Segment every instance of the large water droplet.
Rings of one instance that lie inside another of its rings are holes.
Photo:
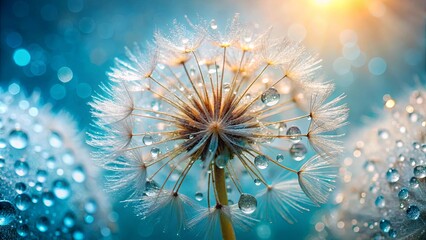
[[[301,133],[300,129],[296,126],[291,126],[293,127],[290,127],[287,131],[286,135],[290,136],[290,140],[291,139],[293,143],[298,143],[301,139],[301,137],[299,136]]]
[[[393,183],[397,182],[399,180],[400,176],[399,171],[394,168],[389,168],[387,172],[386,173],[386,178],[388,182]]]
[[[215,159],[215,163],[217,167],[221,169],[225,168],[229,160],[230,159],[226,156],[222,154],[221,154]]]
[[[424,178],[426,177],[426,167],[422,165],[418,165],[420,166],[416,166],[413,171],[415,177],[419,179]]]
[[[400,200],[404,200],[408,198],[409,194],[409,193],[408,189],[404,188],[402,188],[398,193],[398,197]]]
[[[386,203],[385,204],[385,200],[383,196],[378,196],[375,201],[375,205],[379,208],[383,208],[384,207]]]
[[[413,205],[412,205],[408,207],[406,213],[407,218],[411,220],[417,220],[419,218],[420,214],[420,210],[417,206]]]
[[[47,171],[43,170],[38,170],[36,174],[36,178],[38,182],[43,183],[47,180],[47,175],[48,175]]]
[[[379,224],[381,230],[386,233],[389,232],[390,228],[391,230],[391,225],[390,221],[383,219],[382,219]]]
[[[60,199],[66,199],[70,196],[71,192],[70,186],[68,182],[64,179],[59,179],[61,180],[55,180],[53,183],[53,192],[56,197]]]
[[[55,197],[53,193],[51,192],[44,192],[42,195],[42,200],[43,204],[47,207],[50,207],[54,205],[55,201],[54,202],[55,198]]]
[[[44,232],[48,231],[50,224],[49,219],[47,217],[43,216],[39,218],[38,218],[36,222],[36,227],[40,232]]]
[[[267,106],[272,106],[276,105],[279,101],[280,99],[280,95],[276,89],[274,88],[270,88],[263,92],[261,96],[261,101]]]
[[[146,145],[148,145],[148,146],[153,144],[153,137],[149,135],[145,135],[142,140],[144,141],[142,142]]]
[[[18,194],[22,194],[27,188],[26,184],[22,182],[19,182],[15,184],[15,190]]]
[[[59,133],[55,132],[52,132],[48,140],[50,145],[55,148],[60,148],[62,146],[63,142],[62,137]]]
[[[238,202],[238,206],[241,211],[246,214],[250,214],[254,212],[256,209],[257,205],[257,201],[255,197],[249,194],[244,193],[242,194],[241,194]]]
[[[297,161],[300,161],[304,159],[307,153],[307,150],[304,144],[300,143],[296,143],[292,145],[289,151],[292,158]]]
[[[410,187],[413,188],[417,188],[419,186],[419,182],[417,178],[416,177],[412,177],[409,182]]]
[[[160,152],[160,149],[156,147],[152,147],[154,148],[151,148],[151,152],[150,150],[152,158],[155,159],[159,156]]]
[[[80,183],[84,182],[86,178],[86,176],[83,166],[79,166],[75,167],[72,173],[72,177],[75,182]]]
[[[32,202],[31,197],[27,194],[20,194],[22,195],[17,195],[14,200],[16,208],[21,211],[25,211],[31,206]]]
[[[257,168],[262,169],[266,169],[268,167],[269,163],[268,158],[267,160],[266,156],[262,155],[257,155],[259,156],[256,156],[254,160],[254,164],[255,164]]]
[[[29,225],[24,224],[20,225],[19,225],[16,230],[19,236],[24,237],[28,236],[29,232],[30,234],[30,230],[28,226]]]
[[[9,137],[9,143],[13,148],[18,149],[23,149],[27,147],[28,143],[28,136],[24,131],[20,130],[14,130],[10,132]]]
[[[29,170],[29,166],[27,162],[19,160],[16,160],[14,166],[15,172],[17,175],[22,177],[23,176],[27,175]]]
[[[203,193],[199,192],[196,192],[195,195],[195,199],[198,201],[202,201],[203,199]]]
[[[0,226],[5,226],[10,224],[15,218],[16,211],[12,204],[8,201],[2,200],[0,202]]]

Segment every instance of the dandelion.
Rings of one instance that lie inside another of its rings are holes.
[[[320,237],[329,238],[329,237],[357,239],[386,239],[390,238],[407,239],[426,239],[426,207],[425,203],[426,195],[426,165],[426,90],[422,89],[411,92],[408,101],[396,101],[388,95],[384,96],[384,109],[381,113],[382,117],[368,126],[363,132],[353,137],[356,141],[356,145],[350,145],[354,154],[347,156],[341,170],[343,181],[337,192],[335,199],[337,206],[318,223],[326,228],[322,227]]]
[[[265,31],[242,24],[237,14],[222,32],[214,19],[196,24],[189,21],[189,28],[175,21],[170,34],[155,33],[155,53],[149,52],[145,56],[137,46],[132,53],[127,53],[128,60],[118,60],[110,75],[112,85],[103,88],[106,96],[98,95],[91,104],[97,130],[91,133],[90,144],[100,150],[97,154],[100,164],[118,174],[109,178],[110,190],[120,192],[130,190],[130,195],[124,202],[135,205],[136,212],[144,218],[168,218],[176,222],[177,231],[198,226],[211,238],[219,225],[223,239],[235,239],[235,228],[244,229],[256,223],[260,210],[256,208],[258,199],[266,210],[275,209],[278,217],[290,222],[295,222],[288,210],[306,211],[310,201],[316,204],[324,203],[332,187],[334,157],[339,150],[339,146],[335,139],[337,129],[344,125],[348,111],[345,105],[338,105],[342,96],[325,104],[333,89],[333,84],[318,80],[319,60],[311,55],[301,46],[284,39],[272,39],[269,29]],[[269,184],[269,177],[276,171],[290,173],[290,179],[279,179],[276,184]],[[318,154],[307,161],[303,161],[308,155],[308,141]],[[257,196],[249,190],[254,186],[263,186],[264,192]],[[201,206],[189,201],[185,194],[193,194]],[[238,202],[233,200],[236,193]]]
[[[53,115],[50,104],[41,105],[39,96],[36,92],[27,98],[23,92],[4,92],[0,87],[0,235],[2,239],[111,239],[114,228],[113,221],[108,218],[110,211],[106,196],[99,189],[95,179],[98,175],[98,168],[92,164],[87,146],[83,145],[75,123],[67,113],[61,112]]]

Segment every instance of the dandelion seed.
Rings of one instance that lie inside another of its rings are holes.
[[[169,33],[156,32],[155,37],[155,54],[150,51],[144,56],[137,47],[133,52],[126,49],[127,61],[119,59],[109,75],[112,82],[110,87],[106,89],[106,97],[98,96],[91,105],[99,130],[92,132],[90,144],[100,149],[97,154],[99,163],[117,174],[108,178],[110,189],[126,191],[130,194],[125,202],[136,205],[137,213],[146,218],[153,216],[167,218],[175,212],[177,229],[202,225],[202,230],[215,232],[220,227],[224,239],[235,239],[234,227],[249,226],[257,222],[255,218],[247,215],[259,216],[257,201],[264,196],[268,199],[262,206],[278,210],[277,215],[290,223],[296,221],[289,209],[306,210],[307,196],[316,204],[324,203],[332,186],[333,173],[327,171],[338,145],[334,132],[338,128],[344,125],[347,114],[346,106],[337,104],[343,97],[325,103],[334,88],[331,84],[315,80],[320,60],[312,56],[301,46],[288,40],[275,40],[269,35],[270,29],[263,31],[240,23],[237,14],[224,29],[214,21],[201,20],[199,25],[188,21],[188,26],[175,22]],[[294,159],[303,162],[308,153],[307,144],[318,151],[319,156],[309,159],[299,170],[283,165],[284,153],[291,153]],[[270,168],[276,168],[294,175],[295,179],[268,186],[267,176]],[[201,204],[200,209],[184,218],[184,212],[192,203],[183,194],[187,192]],[[259,190],[269,189],[262,195],[256,195],[243,191],[254,185]],[[247,183],[241,180],[244,174],[253,179]],[[234,192],[240,195],[239,199],[229,199]],[[307,119],[310,123],[309,130],[303,130]],[[196,188],[191,189],[191,180],[197,182]],[[306,113],[299,116],[298,107]],[[295,144],[291,149],[284,146]]]

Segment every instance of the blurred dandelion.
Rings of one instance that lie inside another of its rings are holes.
[[[111,218],[106,197],[98,187],[96,179],[98,168],[90,164],[91,160],[88,149],[77,135],[75,123],[66,112],[52,114],[50,105],[41,105],[38,94],[34,93],[29,98],[22,93],[18,84],[14,83],[9,86],[9,92],[4,92],[0,87],[0,239],[112,239],[113,224],[114,218]]]
[[[348,109],[339,103],[343,96],[326,103],[334,88],[332,84],[319,80],[320,60],[310,54],[302,47],[285,39],[271,39],[269,30],[263,31],[241,23],[236,15],[222,32],[214,19],[210,22],[201,19],[197,25],[188,20],[188,26],[175,22],[169,34],[155,33],[155,44],[148,45],[145,54],[137,44],[133,50],[126,48],[127,60],[116,59],[116,64],[108,75],[112,84],[102,87],[105,94],[99,94],[91,104],[97,130],[91,133],[90,144],[100,149],[96,158],[107,169],[113,171],[113,175],[108,178],[111,191],[128,191],[129,196],[125,202],[135,204],[136,212],[145,218],[166,219],[177,226],[176,232],[189,227],[205,233],[207,237],[214,237],[219,225],[223,239],[235,239],[234,227],[246,229],[256,223],[258,218],[272,220],[277,217],[293,223],[292,208],[298,211],[307,210],[307,205],[324,203],[333,185],[334,171],[334,158],[340,150],[336,130],[345,124]],[[308,156],[308,143],[319,153],[303,163]],[[254,185],[263,187],[263,191],[257,195],[247,192]],[[182,193],[193,195],[204,206],[198,206]],[[283,177],[270,184],[271,172]],[[237,192],[238,200],[235,205],[230,196]],[[165,224],[164,229],[173,224]]]
[[[382,113],[383,117],[358,136],[352,156],[348,156],[344,161],[341,171],[343,182],[336,194],[334,202],[338,204],[335,210],[321,219],[317,224],[320,236],[330,240],[330,237],[358,239],[386,239],[390,238],[407,239],[425,239],[426,235],[426,187],[425,183],[426,177],[426,91],[422,89],[411,92],[408,101],[397,102],[388,95],[384,97],[385,109]]]

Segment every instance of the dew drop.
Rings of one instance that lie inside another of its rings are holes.
[[[69,151],[65,152],[62,156],[62,160],[65,164],[70,165],[74,164],[75,160],[74,155],[71,151]]]
[[[94,199],[90,199],[85,203],[84,208],[85,211],[87,212],[85,213],[92,214],[96,213],[98,207],[97,203]]]
[[[43,204],[47,207],[49,207],[53,206],[55,202],[54,201],[55,197],[53,193],[51,192],[44,192],[41,197],[42,199]]]
[[[83,240],[85,237],[84,233],[79,229],[75,229],[77,230],[74,230],[73,235],[72,233],[73,240]]]
[[[61,180],[55,180],[53,183],[53,192],[56,197],[60,199],[66,199],[71,195],[71,191],[69,183],[64,179],[59,179]]]
[[[224,83],[223,86],[224,92],[229,92],[231,87],[229,83]]]
[[[42,170],[38,170],[36,174],[36,178],[38,182],[42,183],[46,182],[48,173],[46,172],[48,171]]]
[[[276,159],[278,162],[282,162],[284,160],[284,156],[282,154],[278,154],[276,157]]]
[[[381,230],[386,233],[390,231],[389,230],[391,229],[391,224],[388,220],[382,219],[379,224]]]
[[[254,212],[256,209],[257,205],[257,201],[255,197],[249,194],[244,193],[242,194],[241,194],[238,202],[238,206],[241,211],[246,214],[250,214]]]
[[[388,233],[389,237],[392,238],[396,238],[397,236],[397,231],[393,229],[390,229]]]
[[[415,188],[419,187],[419,182],[417,178],[416,177],[412,177],[409,182],[409,184],[411,188]]]
[[[384,140],[389,138],[390,136],[389,131],[385,129],[382,129],[378,130],[378,135],[381,139],[385,139]]]
[[[417,206],[413,205],[410,205],[407,209],[406,214],[407,218],[411,220],[417,220],[419,218],[420,214],[420,210]]]
[[[15,191],[19,194],[20,194],[24,193],[27,188],[26,184],[22,182],[19,182],[15,184]]]
[[[71,212],[67,212],[64,217],[63,220],[63,225],[68,228],[70,228],[74,227],[76,220],[76,216]]]
[[[153,144],[153,137],[150,135],[145,135],[142,140],[143,140],[143,143],[148,146]]]
[[[48,140],[50,145],[55,148],[60,148],[62,146],[63,142],[61,135],[58,133],[53,131],[49,137],[49,139]]]
[[[385,200],[383,196],[378,196],[375,201],[375,205],[379,208],[383,208],[384,207],[386,203],[385,204]]]
[[[46,162],[46,166],[50,169],[54,169],[56,166],[56,161],[55,157],[51,156],[52,157],[47,158]]]
[[[28,143],[28,136],[24,131],[20,130],[14,130],[10,132],[9,137],[9,143],[13,148],[18,149],[23,149],[27,147]]]
[[[0,203],[0,226],[5,226],[10,224],[15,218],[16,211],[14,207],[10,202],[5,200],[1,200]]]
[[[426,176],[426,167],[423,165],[418,165],[420,166],[416,166],[413,171],[414,175],[417,179],[425,178]]]
[[[404,188],[402,188],[398,193],[398,198],[401,200],[406,200],[408,198],[409,194],[409,193],[408,189]]]
[[[257,168],[262,169],[266,169],[268,167],[269,163],[268,158],[267,160],[266,156],[262,155],[257,155],[259,156],[256,156],[254,160],[254,164],[255,164]]]
[[[292,145],[289,151],[290,154],[293,159],[297,161],[300,161],[304,159],[307,153],[307,150],[304,144],[300,143],[296,143]]]
[[[276,89],[274,88],[270,88],[263,92],[261,96],[261,101],[267,106],[272,106],[276,105],[279,101],[280,99],[280,95]]]
[[[147,196],[155,196],[157,193],[159,189],[159,187],[157,183],[155,181],[151,180],[147,180],[146,183],[144,194]]]
[[[28,226],[29,225],[24,224],[23,225],[19,225],[16,230],[19,236],[24,237],[28,236],[29,232],[30,234],[30,230]]]
[[[215,19],[212,19],[210,23],[210,25],[211,29],[216,30],[217,28],[218,27]]]
[[[4,139],[0,139],[0,149],[3,149],[7,147],[7,144],[5,140]]]
[[[217,167],[221,169],[225,168],[229,160],[230,159],[226,156],[222,154],[220,155],[215,159],[215,163]]]
[[[257,178],[255,179],[254,180],[254,184],[257,186],[261,185],[261,180]]]
[[[294,143],[298,143],[301,139],[301,137],[299,136],[301,133],[300,129],[298,127],[294,126],[293,126],[291,127],[287,130],[286,136],[287,135],[288,135],[292,141]]]
[[[37,230],[41,231],[39,232],[44,232],[48,231],[50,224],[49,219],[47,217],[43,216],[39,218],[38,218],[36,222],[36,226]]]
[[[0,168],[3,168],[5,165],[5,159],[1,157],[0,158]]]
[[[27,162],[19,160],[16,160],[14,166],[15,172],[17,175],[22,177],[23,176],[27,175],[29,171],[29,166]]]
[[[84,182],[86,178],[86,175],[83,167],[82,166],[78,166],[76,167],[75,167],[72,173],[72,177],[75,182],[80,183]]]
[[[389,168],[387,172],[386,173],[386,178],[389,183],[394,183],[398,181],[400,177],[399,171],[394,168]]]
[[[198,201],[202,201],[203,199],[203,193],[199,192],[196,192],[195,195],[195,199]]]
[[[156,147],[152,147],[150,153],[151,151],[151,155],[153,159],[156,159],[160,153],[160,149]]]
[[[368,160],[366,161],[365,161],[364,165],[364,169],[368,172],[373,172],[375,170],[375,166],[374,161]]]
[[[25,211],[31,206],[32,202],[31,197],[27,194],[20,194],[22,195],[17,195],[14,200],[15,205],[17,209],[21,211]]]

